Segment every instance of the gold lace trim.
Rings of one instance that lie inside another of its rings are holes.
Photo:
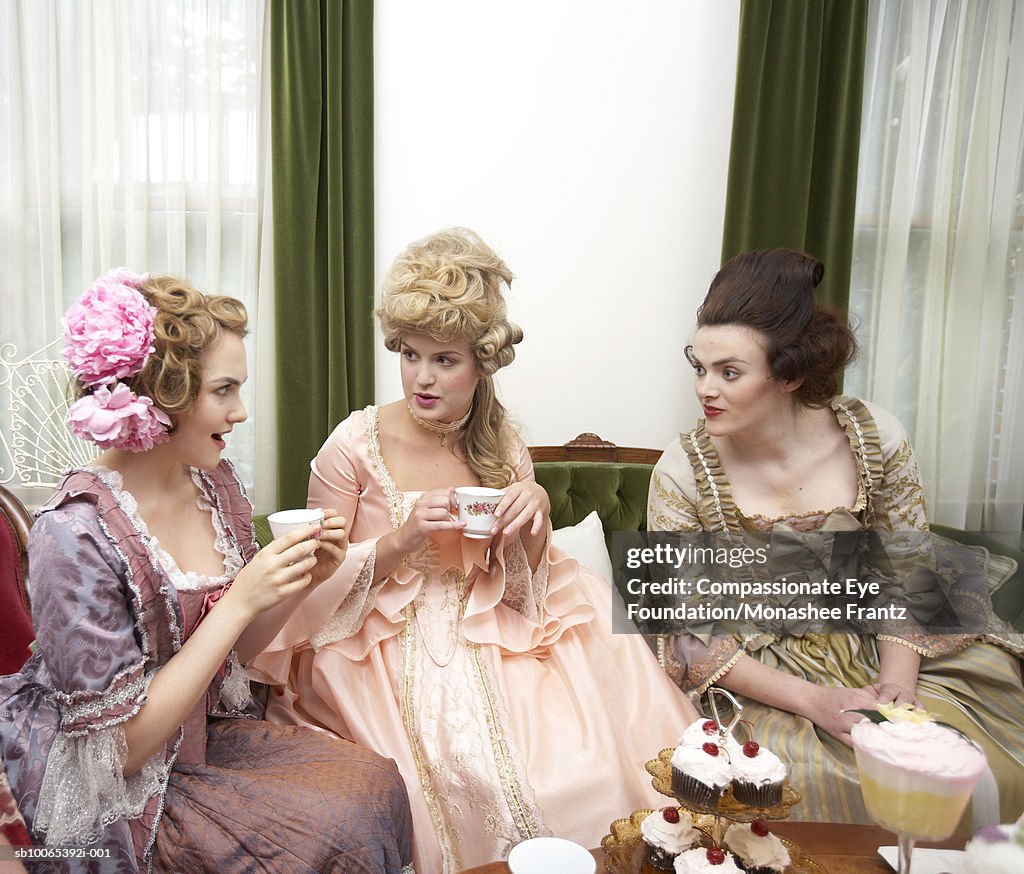
[[[371,405],[364,409],[365,424],[367,435],[367,441],[370,454],[376,468],[378,480],[387,498],[390,510],[393,529],[398,530],[404,522],[404,512],[402,498],[390,472],[383,459],[379,442],[379,411],[378,407]]]
[[[699,694],[703,694],[708,688],[728,673],[745,653],[743,649],[737,649],[737,651],[702,684],[696,690]]]
[[[938,655],[934,650],[930,650],[907,639],[887,634],[877,634],[874,638],[878,641],[886,641],[902,645],[924,657],[934,657]]]
[[[549,833],[545,828],[525,771],[515,749],[506,738],[505,731],[509,718],[501,700],[493,691],[494,680],[482,659],[479,645],[469,642],[467,647],[470,658],[487,711],[487,725],[506,803],[522,839],[532,838]]]
[[[409,604],[405,611],[406,623],[402,633],[401,642],[403,658],[403,674],[401,694],[401,706],[403,720],[425,801],[433,823],[442,854],[443,870],[446,872],[456,870],[459,866],[458,856],[454,848],[436,797],[431,779],[424,761],[415,724],[415,708],[412,688],[415,672],[415,650],[416,644],[413,617],[414,604]]]
[[[459,866],[458,857],[453,845],[426,766],[416,727],[414,694],[416,635],[414,622],[415,606],[414,602],[407,605],[404,611],[405,625],[400,637],[403,660],[403,671],[400,702],[404,725],[422,790],[442,854],[443,871],[456,870]],[[379,409],[371,404],[364,409],[368,448],[377,472],[377,477],[388,502],[393,529],[398,530],[404,522],[405,512],[402,497],[383,459],[379,442]]]

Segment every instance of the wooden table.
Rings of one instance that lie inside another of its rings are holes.
[[[895,834],[877,826],[785,821],[772,823],[771,828],[781,836],[793,841],[806,855],[812,857],[832,874],[892,874],[892,870],[877,853],[877,847],[896,844]],[[509,868],[505,862],[500,861],[469,869],[462,874],[508,874]],[[955,838],[938,844],[923,842],[918,846],[962,849],[965,840]],[[599,848],[591,851],[598,861],[598,873],[603,872],[604,853]]]

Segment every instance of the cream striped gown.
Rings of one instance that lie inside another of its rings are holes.
[[[902,425],[888,412],[850,397],[836,397],[831,407],[848,437],[859,471],[859,494],[855,507],[838,507],[804,515],[772,519],[744,515],[732,499],[731,487],[702,421],[667,448],[652,477],[648,511],[649,529],[659,531],[771,532],[781,525],[793,530],[812,531],[824,528],[929,531],[916,461]],[[1024,638],[993,615],[987,604],[985,635],[881,635],[917,650],[922,656],[917,696],[929,710],[981,743],[999,785],[1002,822],[1016,818],[1024,808],[1024,691],[1020,674]],[[868,634],[745,635],[714,634],[702,642],[687,636],[676,650],[684,654],[683,664],[676,661],[668,646],[666,667],[685,691],[702,691],[724,675],[743,653],[782,671],[821,685],[860,687],[877,682],[879,659],[875,636]],[[861,798],[852,751],[802,717],[743,698],[744,716],[755,725],[758,739],[788,763],[791,781],[804,798],[794,814],[798,819],[870,823]],[[985,569],[990,587],[1014,571],[992,556]]]

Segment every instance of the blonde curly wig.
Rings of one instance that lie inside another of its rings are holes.
[[[242,302],[232,297],[203,294],[187,282],[173,277],[154,275],[147,278],[139,291],[157,311],[154,320],[154,352],[149,355],[142,370],[132,378],[123,380],[135,394],[149,396],[157,406],[166,412],[176,427],[178,417],[189,410],[199,394],[202,378],[201,356],[225,330],[243,338],[247,335],[247,312]]]
[[[509,320],[501,286],[510,286],[513,275],[501,258],[472,230],[457,227],[444,230],[411,244],[395,261],[384,280],[382,298],[377,310],[387,349],[398,352],[404,333],[423,333],[443,343],[458,339],[469,344],[482,376],[477,385],[470,417],[456,444],[484,486],[505,487],[513,480],[516,471],[509,460],[510,436],[506,412],[496,395],[492,374],[515,359],[514,345],[523,339],[523,331]]]

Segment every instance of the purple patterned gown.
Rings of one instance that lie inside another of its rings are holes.
[[[218,579],[182,572],[148,532],[118,474],[101,468],[72,471],[40,514],[29,540],[31,596],[38,651],[18,674],[0,678],[0,755],[16,801],[37,845],[110,849],[110,858],[37,862],[32,871],[171,871],[396,872],[411,869],[411,818],[404,784],[392,761],[328,734],[259,721],[244,670],[233,653],[181,729],[136,773],[125,779],[121,767],[126,751],[122,724],[141,708],[154,673],[176,652],[256,550],[251,527],[251,507],[229,462],[208,473],[194,472],[198,505],[210,513],[226,572]]]

